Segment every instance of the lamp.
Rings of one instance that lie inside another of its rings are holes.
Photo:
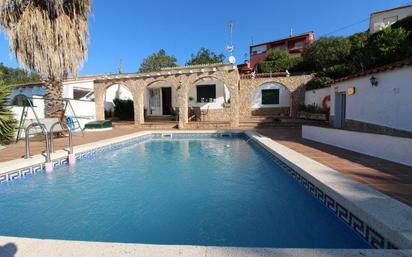
[[[372,75],[372,77],[370,79],[371,86],[375,86],[374,87],[378,86],[378,82],[377,78]]]

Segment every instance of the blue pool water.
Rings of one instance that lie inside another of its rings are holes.
[[[154,140],[128,146],[118,150],[104,152],[99,156],[78,161],[76,168],[62,167],[49,174],[41,174],[6,185],[0,185],[0,235],[58,239],[134,243],[254,247],[339,248],[370,248],[368,244],[315,199],[309,192],[259,150],[241,138],[225,139],[210,139]]]

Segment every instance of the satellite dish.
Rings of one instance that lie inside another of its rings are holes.
[[[234,56],[230,56],[228,59],[231,64],[235,64],[236,62],[236,58]]]

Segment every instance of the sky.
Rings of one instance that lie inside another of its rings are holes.
[[[90,33],[89,54],[79,75],[86,75],[116,73],[121,61],[124,72],[136,72],[144,58],[162,48],[169,54],[177,57],[179,65],[184,65],[188,58],[203,46],[217,53],[223,53],[228,57],[226,46],[230,42],[228,22],[232,19],[235,23],[233,33],[234,54],[238,63],[243,62],[252,42],[259,43],[287,37],[292,29],[294,34],[310,31],[314,31],[316,39],[323,35],[333,36],[345,36],[358,32],[367,30],[369,14],[373,12],[394,7],[412,2],[404,0],[298,0],[291,1],[263,0],[258,1],[250,0],[209,0],[205,1],[173,0],[153,0],[149,1],[129,0],[93,0],[93,12],[89,22]],[[8,42],[3,32],[0,34],[0,62],[12,67],[19,67],[18,63],[14,57],[9,51]]]

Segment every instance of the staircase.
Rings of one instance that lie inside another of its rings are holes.
[[[287,118],[272,116],[251,116],[249,119],[241,120],[239,126],[243,129],[247,129],[270,128],[301,128],[302,125],[327,125],[327,122],[310,120],[296,119]]]

